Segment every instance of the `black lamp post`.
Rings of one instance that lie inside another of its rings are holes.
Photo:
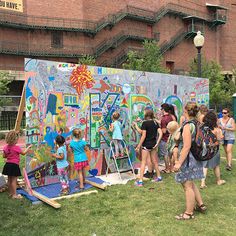
[[[205,41],[203,34],[202,36],[201,31],[198,31],[196,36],[194,38],[194,44],[198,51],[198,77],[201,77],[202,76],[201,63],[201,48],[202,48],[204,44],[204,39]]]

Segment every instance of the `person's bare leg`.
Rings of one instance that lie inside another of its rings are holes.
[[[83,168],[83,182],[85,182],[86,172],[85,168]]]
[[[160,174],[160,172],[158,164],[158,160],[157,153],[156,149],[155,149],[151,151],[150,154],[152,163],[156,172],[156,176],[158,177],[162,176]]]
[[[147,157],[149,154],[149,152],[144,150],[142,150],[142,158],[140,170],[140,181],[143,181],[143,177],[145,169]]]
[[[193,191],[194,191],[195,199],[198,205],[199,206],[203,205],[203,201],[199,190],[195,184],[196,183],[192,183]]]
[[[12,176],[12,196],[16,196],[17,194],[16,195],[17,183],[17,177],[13,176]]]
[[[82,170],[78,170],[79,183],[79,187],[82,188],[84,188],[83,175],[83,171]]]
[[[147,155],[147,161],[146,159],[147,162],[148,172],[151,173],[153,172],[153,167],[152,162],[150,156],[151,155]]]
[[[227,160],[228,166],[230,166],[231,168],[232,164],[232,156],[233,144],[227,144],[226,151],[227,149]]]
[[[205,182],[207,174],[208,168],[203,168],[204,177],[205,178],[201,179],[201,183],[200,188],[205,188],[206,187],[206,183]]]
[[[8,176],[8,190],[9,196],[12,196],[13,194],[13,188],[12,184],[13,178],[12,176]]]
[[[218,186],[219,185],[225,184],[225,180],[221,180],[220,167],[219,165],[214,168],[214,173],[216,178],[216,182]]]
[[[115,157],[119,157],[119,153],[118,140],[114,139],[113,142],[114,142],[115,150]]]
[[[228,158],[227,149],[227,145],[223,145],[224,150],[225,152],[227,164],[228,164]]]
[[[118,140],[118,144],[120,152],[120,156],[123,157],[124,155],[124,148],[122,144],[122,141],[120,140]]]
[[[185,212],[188,214],[193,214],[194,209],[195,205],[195,192],[193,186],[193,182],[191,181],[186,181],[183,185],[184,187],[186,203],[186,208]]]

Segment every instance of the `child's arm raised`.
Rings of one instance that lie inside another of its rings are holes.
[[[109,129],[112,133],[114,129],[114,126],[112,122],[109,127]]]
[[[26,155],[31,147],[32,147],[32,144],[30,145],[24,150],[22,150],[20,154],[22,155]]]
[[[58,154],[60,155],[56,154],[52,154],[52,158],[53,157],[57,159],[64,159],[64,154],[62,153]]]
[[[133,124],[135,128],[138,132],[140,134],[142,134],[142,131],[139,127],[136,122],[133,122]]]

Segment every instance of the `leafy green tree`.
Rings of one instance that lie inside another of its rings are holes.
[[[0,71],[0,107],[5,106],[7,106],[11,101],[11,99],[9,98],[4,97],[4,95],[7,95],[9,91],[9,87],[8,86],[10,82],[11,84],[12,80],[8,78],[9,74],[6,72]]]
[[[85,65],[96,66],[96,60],[93,56],[89,55],[84,55],[79,59],[78,63],[81,64]]]
[[[146,40],[143,44],[143,48],[144,48],[143,52],[131,51],[128,52],[128,57],[127,62],[123,64],[123,68],[126,69],[154,72],[166,73],[170,72],[167,69],[162,66],[163,57],[162,56],[159,48],[156,41],[150,41]]]
[[[208,61],[204,58],[202,61],[202,77],[204,78],[208,78],[209,80],[210,105],[210,107],[211,107],[217,110],[221,109],[224,107],[232,108],[232,96],[236,89],[235,85],[232,80],[228,81],[222,73],[221,74],[222,69],[221,66],[214,61]],[[197,77],[197,61],[195,58],[190,64],[190,75],[196,77]]]

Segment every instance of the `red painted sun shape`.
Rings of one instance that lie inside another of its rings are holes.
[[[73,71],[70,78],[70,82],[72,86],[73,87],[75,88],[80,98],[81,94],[85,91],[83,90],[91,88],[94,86],[95,82],[94,78],[92,76],[90,71],[88,70],[86,65],[81,65],[79,66],[73,70]]]

